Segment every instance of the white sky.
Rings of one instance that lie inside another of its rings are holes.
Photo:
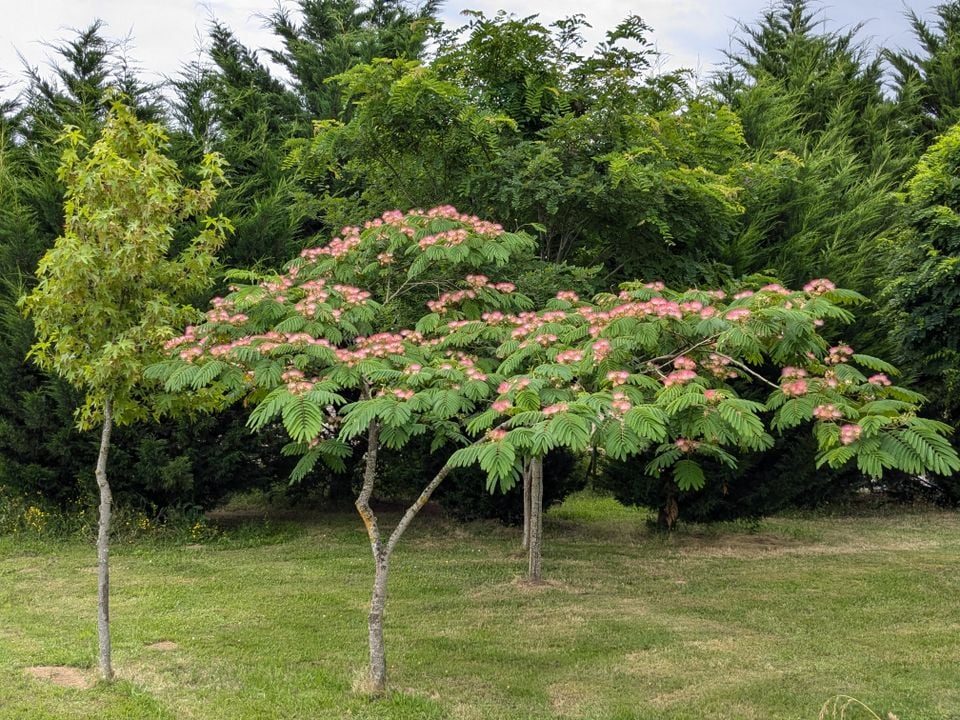
[[[275,8],[275,0],[7,0],[0,0],[0,84],[17,85],[23,77],[21,55],[33,66],[45,66],[50,55],[46,44],[72,36],[70,28],[84,28],[98,17],[106,23],[106,33],[112,38],[132,37],[130,56],[145,70],[146,80],[175,74],[182,63],[196,58],[197,47],[204,37],[209,18],[216,17],[232,28],[241,41],[254,48],[274,45],[274,38],[263,29],[262,15]],[[651,38],[665,56],[666,68],[687,67],[706,72],[721,59],[737,19],[752,23],[769,4],[768,0],[595,0],[587,5],[587,19],[595,28],[587,39],[594,41],[628,14],[637,13],[654,29]],[[903,12],[909,6],[926,15],[937,4],[928,0],[833,0],[822,5],[831,29],[866,20],[865,36],[877,43],[897,47],[913,45]],[[501,8],[519,15],[539,14],[544,22],[585,10],[583,0],[554,0],[548,3],[517,0],[448,0],[442,15],[447,23],[457,25],[463,20],[459,13],[465,6],[492,14]],[[11,96],[10,88],[2,95]]]

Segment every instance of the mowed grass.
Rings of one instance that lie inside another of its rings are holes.
[[[580,496],[550,514],[546,529],[545,586],[526,586],[517,530],[487,524],[461,526],[438,517],[419,518],[398,548],[392,569],[386,628],[392,695],[373,703],[351,691],[366,657],[366,606],[372,579],[371,557],[360,522],[352,515],[327,515],[268,529],[247,528],[241,542],[178,546],[147,541],[119,545],[113,556],[114,661],[120,681],[86,690],[63,688],[26,676],[29,666],[66,665],[92,669],[95,659],[95,554],[91,546],[0,539],[0,717],[21,720],[83,718],[111,719],[520,718],[781,719],[816,718],[823,701],[840,692],[856,696],[884,716],[891,711],[903,720],[960,719],[960,515],[935,511],[850,518],[772,519],[755,526],[687,527],[668,538],[648,530],[644,513],[618,507],[613,501]],[[172,651],[148,647],[159,640],[177,643]]]

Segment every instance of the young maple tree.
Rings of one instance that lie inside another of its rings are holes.
[[[428,211],[389,212],[362,227],[348,227],[326,246],[304,250],[280,275],[267,277],[237,271],[230,295],[215,299],[204,323],[167,344],[175,358],[155,366],[150,373],[173,391],[219,383],[256,404],[248,424],[256,431],[279,417],[292,441],[284,451],[301,455],[292,479],[301,480],[319,462],[341,471],[355,438],[366,437],[365,471],[356,506],[367,530],[375,565],[369,624],[369,692],[381,695],[387,687],[383,619],[391,555],[404,532],[451,468],[445,467],[426,481],[419,496],[387,536],[370,504],[377,477],[378,452],[381,446],[398,449],[417,436],[429,434],[435,453],[448,443],[469,444],[462,419],[476,412],[495,387],[483,366],[496,364],[462,348],[450,348],[416,330],[402,329],[404,321],[422,317],[425,303],[433,315],[456,303],[470,317],[480,318],[529,308],[532,303],[509,282],[493,282],[483,273],[505,268],[513,257],[532,254],[533,240],[527,235],[505,232],[498,226],[441,206]]]
[[[119,100],[113,101],[98,141],[88,147],[79,128],[67,127],[59,141],[65,145],[58,177],[66,184],[64,204],[65,230],[40,261],[36,272],[39,281],[30,294],[20,298],[20,305],[33,319],[37,337],[29,356],[44,370],[55,372],[85,393],[85,403],[76,414],[80,430],[102,425],[96,476],[100,496],[98,534],[98,622],[100,671],[106,680],[112,677],[109,619],[109,543],[112,496],[106,473],[112,425],[144,419],[151,410],[151,391],[144,387],[144,368],[161,358],[163,343],[196,312],[183,302],[212,281],[216,253],[231,225],[222,217],[202,217],[202,229],[176,258],[168,257],[176,225],[205,214],[216,198],[216,186],[223,179],[222,160],[216,155],[206,155],[199,169],[200,183],[196,190],[183,186],[176,164],[164,155],[166,137],[160,125],[143,123]]]

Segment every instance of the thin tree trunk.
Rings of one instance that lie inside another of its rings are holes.
[[[368,430],[368,446],[366,455],[363,486],[355,504],[367,530],[375,563],[375,576],[368,621],[369,663],[366,692],[372,696],[384,696],[387,688],[387,670],[383,623],[387,593],[390,559],[397,544],[414,518],[427,502],[435,490],[452,469],[446,464],[423,490],[418,498],[407,510],[390,535],[387,542],[383,543],[376,516],[369,504],[376,479],[376,468],[379,445],[379,425],[374,421]]]
[[[530,507],[531,495],[531,475],[532,461],[527,459],[523,466],[522,478],[523,484],[523,525],[522,548],[525,550],[529,549],[530,539],[531,505]]]
[[[363,485],[355,504],[367,530],[376,569],[368,623],[369,655],[369,662],[366,691],[371,695],[380,696],[386,692],[386,661],[383,631],[383,614],[386,598],[388,570],[388,559],[383,546],[376,516],[369,504],[376,479],[376,469],[379,444],[379,423],[373,422],[368,429],[368,434]]]
[[[671,481],[666,485],[666,497],[658,513],[658,526],[662,529],[669,531],[673,530],[679,515],[679,510],[677,498],[678,489],[675,483]]]
[[[530,477],[530,531],[528,561],[528,581],[536,583],[541,581],[542,542],[543,526],[542,522],[543,480],[543,458],[533,458],[531,462]]]
[[[111,650],[109,600],[109,546],[112,496],[106,472],[112,425],[112,401],[108,397],[104,406],[104,417],[99,454],[96,467],[96,476],[100,497],[97,545],[98,565],[98,616],[99,660],[100,672],[104,679],[110,680],[114,677],[111,660]]]
[[[383,555],[376,561],[375,578],[368,621],[369,652],[370,654],[367,691],[373,696],[383,696],[386,692],[387,680],[385,647],[383,629],[383,618],[386,599],[389,568],[389,558]]]

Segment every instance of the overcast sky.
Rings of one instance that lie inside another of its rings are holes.
[[[118,39],[129,35],[133,39],[130,54],[145,70],[149,79],[175,74],[181,63],[195,58],[210,18],[215,16],[230,26],[244,43],[255,48],[274,45],[272,36],[264,30],[261,15],[276,6],[273,0],[31,0],[0,0],[0,84],[16,84],[22,77],[23,64],[18,54],[33,66],[44,66],[50,53],[44,44],[71,36],[70,28],[83,28],[98,17],[105,22],[108,35]],[[522,15],[539,14],[545,22],[586,10],[587,19],[594,28],[588,39],[594,41],[628,14],[637,13],[654,29],[651,38],[663,54],[665,68],[687,67],[706,72],[721,59],[737,20],[752,23],[769,4],[768,0],[618,0],[555,0],[533,4],[516,0],[448,0],[442,15],[447,24],[460,25],[460,12],[467,7],[493,13],[500,9]],[[913,46],[904,13],[908,6],[927,16],[937,3],[923,0],[834,0],[821,5],[829,28],[846,27],[865,20],[864,37],[888,47]]]

